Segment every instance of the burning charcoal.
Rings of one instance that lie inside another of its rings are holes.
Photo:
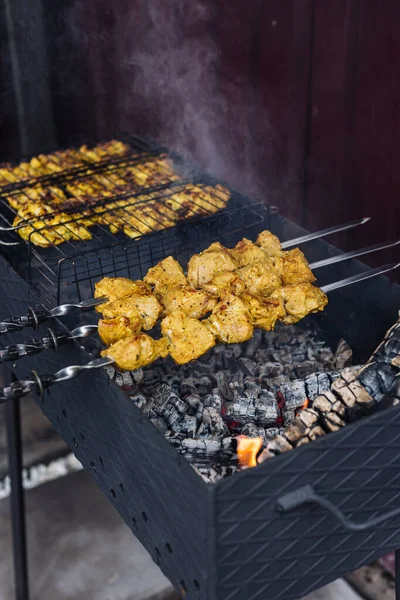
[[[198,423],[202,423],[203,417],[204,407],[204,403],[200,401],[197,406],[197,409],[195,415],[196,419]]]
[[[239,363],[241,367],[245,374],[252,376],[256,375],[257,367],[258,366],[256,362],[249,358],[241,357],[243,358],[239,358]]]
[[[182,380],[180,387],[181,393],[183,396],[195,393],[202,395],[210,393],[212,388],[211,381],[209,377],[203,376],[199,378],[195,378],[192,376]]]
[[[303,424],[308,428],[310,428],[318,422],[318,413],[314,410],[310,408],[309,408],[302,410],[298,417]]]
[[[222,397],[228,400],[233,400],[236,393],[244,393],[243,374],[240,370],[232,376],[225,372],[216,374],[217,383],[218,390]]]
[[[274,378],[282,374],[284,369],[283,364],[276,362],[266,362],[258,365],[258,376],[262,379],[267,379]]]
[[[213,437],[211,431],[210,427],[203,421],[200,425],[197,431],[197,436],[195,436],[199,439],[210,439]]]
[[[291,444],[294,445],[306,434],[307,428],[305,424],[299,419],[294,419],[284,430],[284,435]]]
[[[222,399],[220,394],[219,393],[218,389],[213,389],[211,394],[208,395],[204,400],[204,405],[207,407],[212,407],[218,411],[220,411],[222,407]]]
[[[282,435],[276,435],[273,439],[269,441],[267,447],[267,451],[273,454],[279,454],[293,449],[293,447],[286,438]]]
[[[189,414],[195,414],[199,405],[200,401],[200,396],[197,394],[191,394],[185,398],[185,402],[188,404],[189,408]]]
[[[262,330],[260,329],[255,329],[253,336],[247,343],[245,353],[245,357],[247,358],[251,358],[253,359],[262,342]]]
[[[340,370],[347,366],[351,364],[353,354],[352,350],[345,340],[341,339],[338,344],[334,357],[335,367]]]
[[[209,427],[211,434],[212,438],[221,438],[228,434],[229,432],[226,425],[223,420],[218,410],[214,408],[209,406],[204,409],[203,416],[203,423]]]
[[[168,427],[164,420],[160,416],[156,416],[152,418],[150,418],[150,420],[153,424],[160,432],[164,434],[168,431]]]
[[[235,401],[228,406],[226,413],[226,418],[229,422],[231,420],[235,422],[243,425],[250,421],[255,421],[255,408],[253,402],[249,398],[245,396],[241,396],[237,394]]]
[[[272,358],[272,351],[266,348],[261,348],[256,351],[255,358],[255,360],[260,363],[264,363],[271,362]],[[279,358],[278,360],[275,362],[279,362]]]
[[[317,425],[317,426],[311,428],[311,429],[308,433],[307,437],[308,437],[310,441],[313,441],[317,439],[325,436],[326,434],[322,427]]]
[[[250,421],[244,425],[242,429],[242,435],[246,436],[247,437],[257,437],[261,436],[264,437],[265,429],[257,425],[252,421]]]
[[[195,417],[193,416],[185,415],[183,422],[183,426],[184,426],[186,431],[187,437],[192,438],[194,438],[196,434],[197,428],[197,421]]]
[[[223,369],[229,370],[233,374],[239,368],[238,363],[238,357],[236,351],[231,347],[224,347],[224,350],[222,354]]]
[[[202,374],[206,374],[207,375],[215,373],[216,369],[216,359],[215,355],[211,355],[207,357],[207,360],[204,359],[204,356],[202,359],[198,359],[195,364],[195,370]]]
[[[233,452],[233,438],[231,437],[226,437],[222,439],[222,449],[227,450],[232,450]]]
[[[280,435],[283,433],[284,429],[280,427],[274,427],[263,430],[265,431],[265,439],[267,442],[271,439],[278,435]]]
[[[130,398],[138,407],[138,408],[142,409],[147,403],[147,401],[146,397],[142,394],[138,394],[134,395],[131,395]]]
[[[143,385],[148,386],[153,386],[159,383],[157,376],[154,374],[153,369],[145,369],[143,373],[144,373],[143,381]]]
[[[297,376],[301,378],[313,373],[317,370],[318,366],[318,365],[317,361],[313,360],[306,360],[299,364],[296,364],[295,371]]]
[[[245,381],[245,386],[244,395],[250,399],[252,400],[258,398],[262,390],[262,389],[258,383],[253,379],[247,378]]]
[[[279,408],[275,396],[270,392],[264,390],[257,400],[255,400],[255,408],[256,422],[262,425],[266,425],[276,423],[279,416]]]

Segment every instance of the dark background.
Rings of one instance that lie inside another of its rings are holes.
[[[313,0],[202,0],[126,0],[102,1],[4,0],[0,5],[0,159],[76,142],[79,138],[106,137],[121,129],[156,137],[229,181],[233,185],[278,206],[283,214],[312,229],[367,215],[373,217],[374,222],[334,240],[343,247],[353,248],[399,237],[400,170],[400,3],[396,0],[337,0],[333,2]],[[371,265],[398,259],[398,248],[369,258]]]

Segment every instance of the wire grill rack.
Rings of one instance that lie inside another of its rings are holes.
[[[142,278],[149,267],[169,254],[182,257],[182,262],[187,262],[190,254],[203,242],[216,240],[223,231],[225,236],[232,236],[259,222],[267,223],[271,209],[232,190],[214,178],[201,172],[161,146],[139,137],[126,135],[115,138],[129,146],[129,152],[92,162],[78,149],[74,149],[74,161],[83,163],[73,168],[65,168],[62,151],[46,155],[46,159],[57,172],[33,177],[28,162],[18,164],[19,168],[27,171],[26,179],[0,187],[0,243],[18,243],[18,251],[13,247],[9,257],[24,277],[41,295],[45,303],[50,304],[92,297],[95,282],[102,276],[113,275]],[[44,202],[52,206],[51,214],[38,216],[22,222],[17,226],[29,232],[23,241],[13,223],[22,202],[35,201],[35,193],[49,193]],[[145,166],[154,160],[158,163],[155,176],[150,175]],[[62,214],[62,220],[55,224],[53,218]],[[48,247],[37,246],[42,237]],[[133,166],[136,179],[128,177]],[[80,225],[83,231],[90,232],[89,236],[81,234]],[[164,158],[173,159],[173,167],[169,161]],[[53,235],[57,242],[52,244]]]

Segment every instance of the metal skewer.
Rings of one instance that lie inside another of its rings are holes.
[[[334,290],[368,279],[391,271],[397,269],[400,265],[400,263],[394,263],[390,264],[384,265],[375,269],[371,269],[366,271],[332,283],[321,287],[320,289],[326,293],[328,293]]]
[[[309,264],[310,269],[315,270],[315,269],[330,265],[347,260],[361,256],[381,250],[393,247],[400,244],[400,240],[393,241],[374,245],[364,248],[346,253],[342,253],[329,258],[314,262]]]
[[[64,316],[70,313],[75,309],[86,310],[92,308],[108,301],[107,297],[102,297],[98,298],[94,298],[74,304],[64,304],[51,309],[35,310],[30,308],[28,313],[24,315],[11,317],[5,321],[0,322],[0,335],[21,330],[26,327],[31,327],[37,330],[40,324],[46,321],[52,317],[59,317]]]
[[[364,217],[364,218],[339,225],[333,226],[326,229],[311,233],[286,241],[281,244],[282,249],[289,248],[316,239],[327,236],[332,234],[350,229],[366,223],[372,219],[369,217]]]

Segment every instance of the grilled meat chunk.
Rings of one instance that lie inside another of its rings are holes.
[[[169,314],[177,308],[181,308],[188,316],[199,319],[203,317],[213,309],[217,302],[216,298],[209,294],[204,290],[196,290],[188,286],[183,286],[171,290],[162,297],[161,302],[165,310],[165,314]]]
[[[244,282],[249,293],[258,297],[268,297],[271,293],[282,285],[281,277],[272,260],[265,256],[262,260],[258,260],[237,270],[237,273]]]
[[[253,334],[253,325],[250,313],[243,301],[239,298],[232,294],[227,294],[216,306],[213,310],[209,318],[204,322],[219,341],[226,343],[236,343],[243,342],[251,338]]]
[[[282,320],[284,324],[294,324],[309,314],[318,312],[324,309],[328,301],[326,294],[320,289],[309,283],[303,283],[291,286],[285,286],[275,291],[271,296],[272,299],[280,297],[283,298],[286,315]]]
[[[245,292],[241,298],[250,313],[254,327],[257,327],[269,331],[273,330],[277,321],[283,319],[286,315],[286,310],[285,312],[283,297],[278,294],[265,298],[257,298]]]
[[[260,246],[264,250],[268,256],[272,257],[279,256],[282,252],[281,248],[281,244],[279,238],[267,230],[265,230],[259,234],[256,241],[256,245]]]
[[[131,316],[132,317],[121,316],[110,319],[100,319],[98,325],[98,332],[101,339],[105,345],[109,346],[124,338],[137,335],[142,329],[143,322],[139,315]]]
[[[203,285],[203,289],[213,295],[219,297],[227,293],[232,293],[239,297],[246,289],[246,285],[242,279],[238,275],[235,271],[222,271],[217,273],[209,283]]]
[[[264,259],[266,255],[263,249],[256,245],[251,241],[245,238],[243,238],[230,252],[231,256],[235,259],[239,267],[245,266],[255,261]]]
[[[110,302],[117,299],[123,298],[132,294],[151,294],[151,288],[147,284],[140,280],[136,281],[133,281],[127,278],[121,277],[109,278],[111,277],[104,277],[95,284],[95,289],[94,298],[107,297]],[[99,309],[101,305],[96,309],[100,312],[103,312]]]
[[[190,285],[195,288],[199,288],[211,281],[216,274],[223,271],[234,271],[237,267],[237,263],[230,255],[229,251],[217,242],[212,244],[209,248],[198,254],[192,256],[188,263],[188,280]]]
[[[101,352],[101,355],[110,357],[114,359],[116,367],[121,370],[136,370],[149,364],[160,358],[165,358],[168,354],[167,343],[165,339],[156,340],[147,334],[142,333],[138,335],[122,339],[118,341],[105,350]]]
[[[204,323],[191,317],[187,316],[181,308],[175,310],[162,320],[161,325],[162,334],[164,335],[168,343],[168,351],[177,364],[184,364],[199,357],[204,354],[215,345],[215,341],[214,336]]]
[[[133,319],[140,318],[143,324],[143,329],[148,330],[154,327],[160,315],[162,308],[156,298],[151,294],[134,294],[121,298],[112,301],[98,306],[98,311],[107,319],[111,319],[120,316],[126,316]]]
[[[301,283],[313,283],[316,279],[308,265],[308,263],[302,251],[298,248],[282,253],[282,261],[280,266],[283,285],[295,285]]]
[[[169,291],[181,286],[187,286],[187,281],[182,268],[178,262],[170,256],[167,257],[149,270],[144,278],[145,282],[152,287],[155,294],[159,299]]]

